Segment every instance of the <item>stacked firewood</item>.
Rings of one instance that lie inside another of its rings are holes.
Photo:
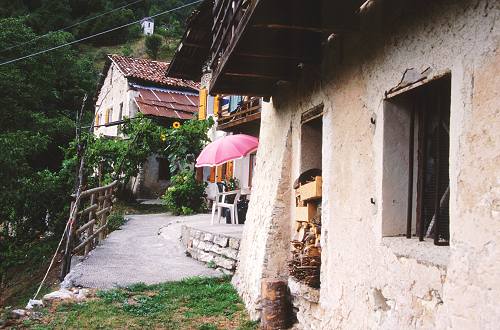
[[[299,187],[296,191],[296,229],[294,234],[294,238],[291,242],[292,248],[292,258],[289,264],[290,275],[300,282],[314,288],[319,288],[320,284],[321,250],[321,246],[320,242],[321,236],[321,191],[312,194],[303,190]]]

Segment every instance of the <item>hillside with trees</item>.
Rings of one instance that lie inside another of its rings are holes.
[[[125,55],[154,56],[164,60],[168,59],[182,34],[184,22],[194,6],[163,15],[155,18],[156,30],[160,37],[156,37],[154,52],[146,51],[140,25],[136,24],[74,44],[8,64],[2,64],[11,60],[42,51],[192,2],[185,0],[143,0],[139,1],[87,0],[0,0],[0,106],[2,117],[0,124],[0,292],[5,292],[13,273],[21,271],[26,264],[36,269],[31,275],[35,277],[39,276],[39,265],[45,265],[56,244],[64,225],[68,212],[68,201],[75,184],[75,171],[71,146],[75,136],[75,118],[87,94],[87,101],[84,105],[84,125],[92,123],[94,94],[104,58],[109,51]],[[0,294],[0,307],[3,300]]]

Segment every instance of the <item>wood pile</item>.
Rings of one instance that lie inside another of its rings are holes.
[[[292,248],[292,259],[289,265],[290,275],[300,282],[314,288],[319,288],[320,284],[321,250],[321,213],[322,179],[320,176],[316,176],[313,181],[300,185],[296,190],[296,228],[294,238],[291,242]]]

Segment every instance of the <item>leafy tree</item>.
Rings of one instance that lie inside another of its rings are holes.
[[[80,108],[83,95],[87,92],[93,90],[96,73],[90,60],[77,54],[73,49],[68,47],[0,67],[0,107],[2,111],[2,121],[0,125],[0,251],[8,244],[22,245],[47,232],[59,232],[66,214],[67,198],[72,189],[71,178],[72,173],[62,171],[63,154],[61,147],[68,145],[74,134],[74,118],[76,109]],[[25,24],[24,19],[0,19],[0,49],[5,49],[13,44],[32,39],[37,35]],[[41,39],[29,47],[22,47],[0,53],[1,62],[72,40],[72,35],[64,32],[58,32]]]
[[[178,172],[184,170],[194,163],[195,159],[199,154],[206,144],[210,141],[207,135],[208,130],[213,126],[214,122],[211,117],[207,120],[197,120],[195,119],[186,121],[177,129],[173,128],[166,131],[166,147],[163,152],[168,159],[170,164],[170,172],[174,175]]]
[[[159,35],[157,34],[153,34],[146,37],[145,42],[146,52],[151,59],[157,59],[159,52],[163,42],[163,38]]]

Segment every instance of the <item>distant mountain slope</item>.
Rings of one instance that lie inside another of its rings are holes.
[[[75,39],[82,38],[103,31],[192,2],[192,0],[70,0],[0,0],[0,19],[11,17],[21,18],[36,34],[43,34],[70,26],[66,31],[72,34]],[[97,70],[101,70],[107,53],[114,53],[127,56],[140,57],[147,57],[144,43],[145,39],[138,23],[129,27],[111,32],[78,44],[74,47],[83,55],[88,55],[94,62]],[[185,21],[195,6],[190,6],[181,10],[159,16],[155,20],[155,33],[163,36],[163,43],[157,59],[167,61],[172,57],[179,40],[183,34]],[[25,52],[18,48],[20,54]],[[86,22],[73,26],[82,21]]]

